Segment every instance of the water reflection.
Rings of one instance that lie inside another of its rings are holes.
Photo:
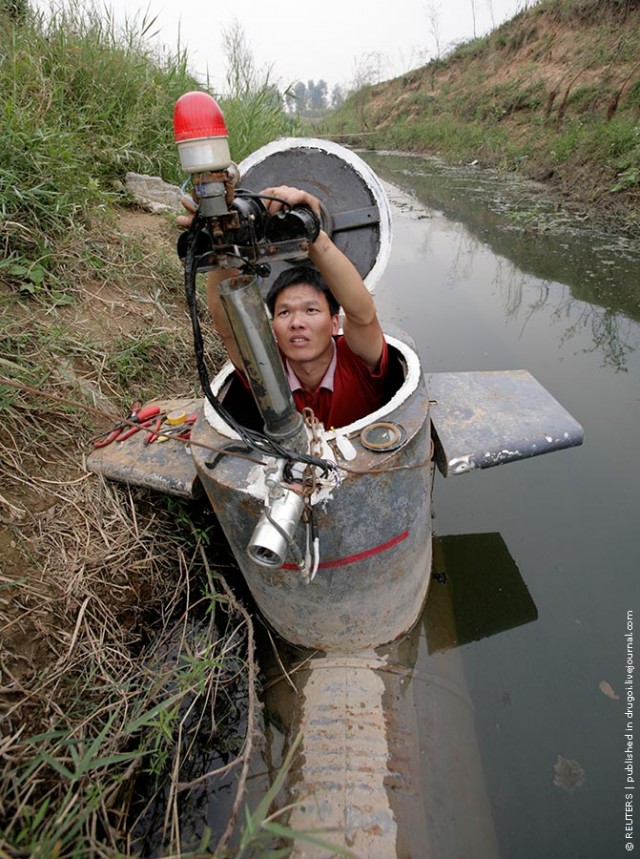
[[[502,297],[502,311],[525,327],[534,315],[546,307],[556,325],[563,325],[562,342],[589,337],[591,342],[583,349],[601,353],[604,364],[618,370],[626,369],[629,355],[637,349],[640,342],[640,329],[634,323],[640,321],[640,248],[628,240],[606,236],[557,222],[557,212],[549,213],[556,219],[549,228],[541,231],[514,219],[514,211],[543,205],[531,199],[536,187],[471,169],[450,169],[435,161],[406,156],[366,153],[366,159],[381,177],[407,188],[418,201],[445,215],[448,221],[438,220],[436,231],[425,228],[413,250],[426,259],[438,255],[442,264],[444,235],[448,238],[446,282],[450,284],[479,280],[489,251],[493,270],[490,280]]]
[[[480,640],[537,620],[538,612],[532,597],[500,533],[444,535],[434,538],[432,581],[423,620],[429,653],[446,650]],[[452,621],[445,626],[439,620],[447,609]]]
[[[622,629],[626,611],[640,602],[637,571],[638,541],[633,511],[640,508],[640,460],[637,455],[637,428],[640,421],[640,363],[638,309],[640,252],[630,244],[561,225],[542,233],[515,229],[500,183],[477,173],[471,182],[467,171],[434,171],[420,159],[389,159],[396,172],[386,170],[383,156],[376,155],[376,172],[407,190],[390,189],[397,201],[392,257],[375,297],[383,319],[401,325],[413,336],[426,372],[527,368],[585,427],[585,447],[451,480],[436,479],[434,502],[436,533],[469,534],[500,530],[536,606],[536,619],[433,656],[460,655],[475,710],[475,723],[501,855],[521,859],[609,856],[614,844],[622,844],[620,788],[621,703],[602,694],[601,680],[620,687],[624,662]],[[568,793],[556,769],[563,761],[587,775]],[[416,182],[396,170],[401,164],[425,175]],[[521,195],[520,216],[530,201]],[[490,573],[481,580],[490,587]]]
[[[289,820],[295,831],[322,831],[326,840],[368,859],[467,856],[495,859],[499,854],[474,721],[474,710],[457,646],[536,619],[537,613],[517,568],[498,534],[460,536],[436,540],[437,571],[424,613],[408,636],[374,651],[345,654],[311,654],[278,642],[276,656],[263,652],[267,757],[275,766],[294,735],[302,733],[301,753],[290,773],[285,801],[294,801]],[[332,852],[301,843],[297,855],[327,858]],[[494,577],[494,584],[487,589],[487,575]],[[473,551],[474,542],[485,551]]]
[[[262,650],[266,735],[265,758],[276,770],[294,736],[302,732],[301,754],[296,760],[282,804],[294,800],[289,822],[296,831],[325,830],[325,840],[344,846],[343,838],[356,856],[388,858],[470,856],[496,859],[499,852],[474,720],[474,709],[458,648],[537,620],[537,608],[502,537],[497,532],[434,538],[434,572],[424,612],[412,631],[401,640],[365,653],[316,655],[280,642]],[[299,851],[307,857],[328,857],[331,853],[302,843]]]

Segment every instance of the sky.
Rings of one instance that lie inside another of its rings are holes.
[[[215,92],[223,92],[226,63],[221,33],[235,19],[240,24],[257,69],[262,73],[270,68],[270,80],[283,88],[299,80],[326,80],[330,91],[335,84],[348,89],[370,64],[382,80],[399,75],[437,55],[436,31],[441,55],[452,45],[473,38],[475,13],[475,36],[481,36],[533,3],[535,0],[395,0],[391,3],[357,0],[321,0],[317,3],[302,3],[297,0],[240,0],[223,4],[216,0],[97,0],[97,8],[110,7],[117,21],[134,20],[136,15],[156,18],[157,41],[174,51],[179,42],[188,49],[193,73],[203,80],[208,73]],[[60,0],[38,0],[38,7],[57,6]]]

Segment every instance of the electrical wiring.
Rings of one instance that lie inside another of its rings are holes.
[[[196,212],[188,232],[186,253],[184,261],[185,267],[184,285],[192,329],[197,371],[202,389],[207,400],[218,414],[239,436],[247,449],[254,452],[286,460],[290,464],[297,462],[318,467],[325,477],[335,467],[334,463],[320,458],[287,449],[269,436],[246,427],[234,418],[212,391],[204,355],[204,344],[197,307],[196,294],[196,284],[198,257],[195,250],[199,232],[205,219]],[[240,258],[246,268],[250,270],[252,266]]]

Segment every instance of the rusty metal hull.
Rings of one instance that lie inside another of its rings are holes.
[[[257,565],[247,556],[246,549],[264,504],[256,489],[263,466],[232,456],[215,457],[205,448],[194,446],[193,454],[197,472],[255,600],[266,621],[285,639],[295,644],[321,650],[351,650],[378,645],[393,640],[410,629],[420,614],[427,593],[431,564],[431,493],[433,476],[427,389],[421,373],[415,391],[384,418],[401,424],[407,435],[403,445],[396,452],[374,453],[361,445],[359,429],[348,437],[357,454],[330,495],[314,507],[320,539],[321,561],[314,580],[306,582],[292,561],[276,571]],[[198,420],[194,440],[210,446],[228,446],[230,441],[205,421]],[[304,530],[301,526],[298,537],[303,551]]]
[[[433,603],[430,597],[422,620],[404,639],[373,651],[345,654],[280,653],[281,663],[266,664],[265,714],[278,736],[295,737],[301,734],[301,745],[289,774],[286,797],[292,805],[287,824],[297,833],[313,832],[334,849],[311,844],[302,836],[294,843],[292,858],[328,859],[343,850],[368,859],[467,857],[497,859],[499,852],[474,720],[474,714],[459,650],[426,654],[430,627],[438,628],[441,638],[450,637],[455,628],[453,607],[447,595]],[[283,677],[282,663],[289,674]]]

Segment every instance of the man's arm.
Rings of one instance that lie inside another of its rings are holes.
[[[335,298],[341,306],[345,315],[344,334],[350,349],[364,361],[372,370],[376,368],[382,354],[384,337],[372,298],[356,268],[322,230],[317,239],[310,247],[309,257],[321,273]],[[286,186],[265,189],[264,194],[285,200],[289,205],[307,205],[320,217],[320,207],[317,198],[307,192]],[[282,209],[282,203],[270,200],[263,200],[268,210],[272,214]]]
[[[332,293],[342,308],[345,316],[343,326],[345,338],[352,352],[359,356],[372,370],[376,368],[382,354],[384,338],[372,297],[355,267],[322,230],[317,240],[310,248],[309,256],[324,278]]]
[[[317,239],[310,247],[309,257],[319,270],[337,301],[341,306],[345,315],[344,334],[350,349],[364,361],[372,370],[376,368],[382,354],[384,338],[373,300],[356,268],[322,230]],[[223,343],[232,362],[237,368],[242,368],[242,362],[218,293],[219,284],[224,280],[237,274],[237,269],[209,271],[207,279],[207,299],[214,326]],[[290,206],[307,205],[320,217],[320,207],[317,198],[307,192],[286,186],[265,189],[262,193],[285,200]],[[267,210],[272,214],[282,209],[283,203],[275,200],[264,200]],[[177,222],[184,227],[189,227],[193,214],[178,217]],[[193,212],[193,204],[190,198],[185,198],[182,203],[188,211]]]

